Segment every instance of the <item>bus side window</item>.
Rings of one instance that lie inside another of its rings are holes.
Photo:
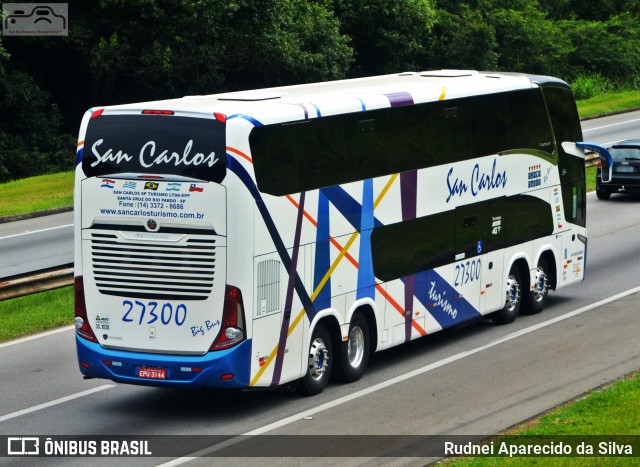
[[[284,125],[259,127],[253,129],[250,134],[250,141],[255,169],[257,184],[261,192],[277,195],[299,192],[298,174],[294,141],[297,130],[297,124]]]
[[[345,179],[344,140],[344,132],[342,120],[337,118],[320,118],[312,120],[307,124],[301,126],[294,141],[294,148],[297,165],[297,173],[300,192],[324,186],[329,186],[343,183]]]
[[[376,110],[362,114],[358,113],[347,115],[344,120],[345,181],[353,181],[371,178],[387,174],[391,172],[390,163],[391,149],[388,144],[389,139],[388,110],[383,110]]]
[[[514,149],[533,149],[553,153],[553,140],[549,121],[541,92],[538,88],[524,91],[515,91],[507,94],[507,120],[508,126],[509,148]]]
[[[467,99],[455,99],[457,100],[437,102],[433,104],[432,123],[432,133],[434,137],[434,145],[436,164],[447,164],[469,159],[471,158],[471,137],[469,119],[469,105]]]
[[[455,218],[455,212],[452,210],[441,213],[375,228],[372,234],[371,240],[372,256],[375,276],[385,281],[393,280],[450,263],[454,260]]]
[[[434,164],[434,154],[432,130],[430,123],[430,117],[433,107],[432,103],[397,108],[390,112],[389,133],[387,140],[393,142],[390,148],[392,172],[396,173],[429,167]]]
[[[471,116],[473,155],[475,157],[480,157],[494,154],[509,149],[507,133],[507,111],[505,98],[503,94],[492,94],[484,96],[480,96],[472,101],[470,110]]]

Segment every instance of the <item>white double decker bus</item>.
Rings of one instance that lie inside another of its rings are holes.
[[[520,312],[537,313],[544,307],[548,292],[583,280],[586,254],[584,151],[577,144],[583,138],[573,96],[565,82],[552,77],[456,70],[391,75],[98,108],[87,111],[80,130],[75,189],[75,306],[78,364],[84,377],[155,386],[237,388],[274,387],[293,382],[309,396],[323,390],[331,377],[354,382],[364,374],[370,354],[490,314],[498,324],[513,322]]]

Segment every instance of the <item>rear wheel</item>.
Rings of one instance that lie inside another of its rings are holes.
[[[493,319],[496,324],[508,324],[514,322],[520,310],[522,299],[522,290],[521,286],[522,282],[520,273],[515,263],[510,270],[506,285],[506,293],[505,306],[500,310],[495,313]]]
[[[352,318],[349,330],[348,340],[341,345],[341,354],[339,363],[335,368],[337,378],[344,382],[354,382],[360,379],[365,372],[368,362],[370,347],[370,335],[368,323],[365,317],[360,313],[356,313]]]
[[[538,265],[535,272],[535,280],[533,288],[527,292],[526,307],[527,314],[535,314],[541,312],[543,309],[547,299],[549,290],[549,283],[548,266],[545,258],[540,258]]]
[[[330,334],[326,328],[322,323],[318,323],[315,327],[311,340],[308,356],[308,364],[306,373],[299,383],[298,388],[301,393],[308,396],[312,396],[321,393],[327,385],[330,377],[332,366],[333,352]]]
[[[596,189],[596,194],[598,199],[604,200],[608,200],[610,198],[611,194],[610,192],[603,190]]]

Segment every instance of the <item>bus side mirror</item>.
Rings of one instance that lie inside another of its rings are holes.
[[[595,152],[601,160],[605,161],[608,169],[605,174],[605,166],[603,165],[601,177],[603,183],[607,183],[611,181],[612,176],[613,164],[613,160],[611,155],[607,148],[594,143],[582,142],[577,142],[576,146],[584,150],[589,150]]]

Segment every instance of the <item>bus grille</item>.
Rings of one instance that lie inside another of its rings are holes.
[[[91,233],[91,259],[95,282],[99,291],[104,294],[140,298],[153,298],[169,300],[206,300],[211,293],[214,284],[216,252],[215,237],[202,235],[190,236],[176,244],[137,242],[119,238],[115,233]]]

